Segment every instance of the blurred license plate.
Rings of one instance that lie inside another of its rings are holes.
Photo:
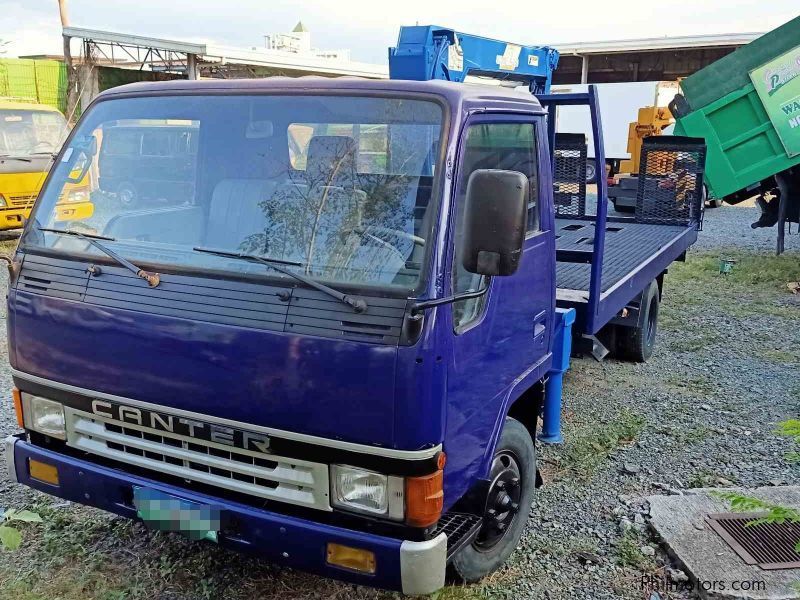
[[[137,515],[150,527],[161,531],[178,532],[193,540],[199,540],[206,539],[217,543],[220,527],[220,509],[211,506],[187,501],[152,489],[140,487],[133,487],[133,503],[137,510]]]

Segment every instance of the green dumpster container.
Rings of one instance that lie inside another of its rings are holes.
[[[792,113],[793,100],[800,101],[800,53],[800,16],[681,81],[681,88],[685,101],[676,100],[671,106],[677,118],[675,134],[705,138],[708,149],[705,178],[711,196],[735,203],[752,195],[763,185],[770,186],[772,176],[800,163],[800,120],[800,112]],[[761,81],[767,69],[782,76],[776,87]],[[754,86],[751,73],[756,77],[759,87]]]

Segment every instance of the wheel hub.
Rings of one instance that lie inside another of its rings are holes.
[[[500,453],[494,458],[490,474],[491,481],[483,519],[483,524],[474,544],[478,550],[487,550],[495,546],[510,528],[518,512],[521,495],[521,479],[519,466],[515,458],[509,453]]]

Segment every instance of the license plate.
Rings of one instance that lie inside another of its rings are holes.
[[[140,487],[133,487],[133,503],[137,510],[137,515],[150,527],[157,530],[181,533],[192,540],[201,540],[206,539],[214,542],[218,542],[218,533],[220,529],[220,509],[215,507],[188,501],[152,489]]]

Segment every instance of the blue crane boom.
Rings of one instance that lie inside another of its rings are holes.
[[[448,28],[429,25],[401,27],[396,47],[389,48],[390,79],[423,80],[443,80],[463,82],[468,75],[483,76],[525,84],[533,94],[545,94],[549,92],[553,72],[558,65],[559,55],[557,50],[544,46],[525,46],[458,32]]]

